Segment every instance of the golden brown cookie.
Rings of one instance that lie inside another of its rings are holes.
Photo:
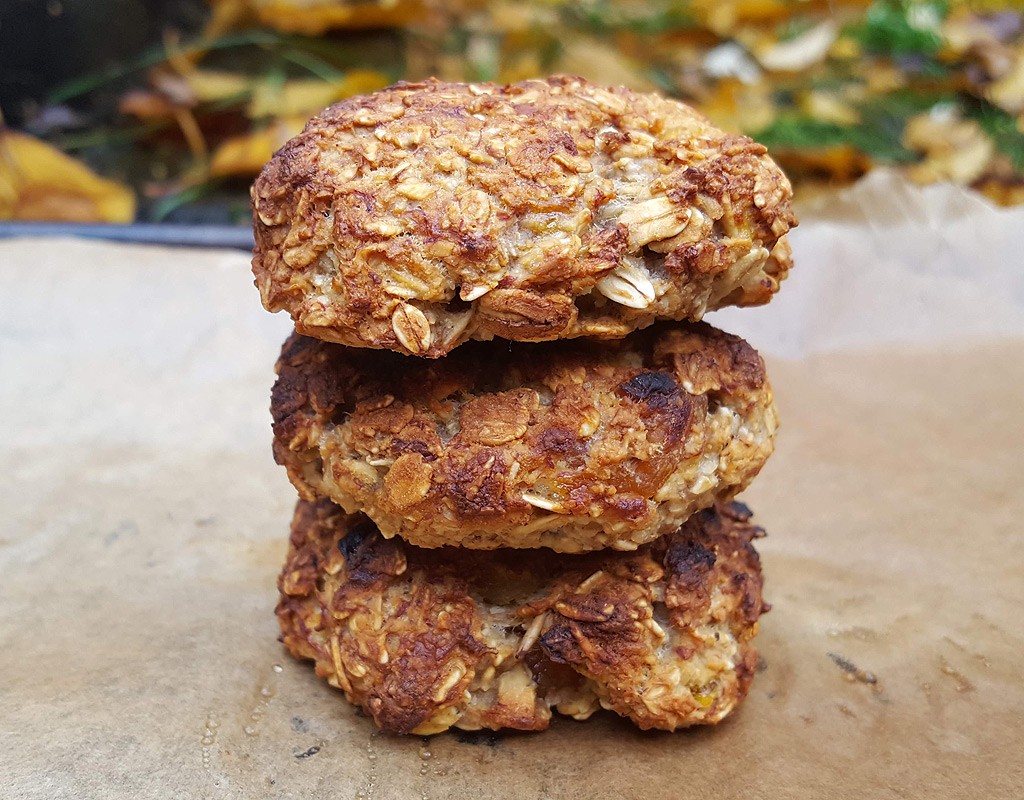
[[[547,551],[472,551],[456,548],[427,550],[382,537],[366,516],[348,515],[328,501],[299,502],[292,525],[289,557],[279,580],[281,597],[277,610],[285,645],[294,656],[315,661],[317,673],[367,712],[384,731],[430,735],[449,728],[542,730],[548,727],[553,710],[583,720],[601,706],[629,718],[642,728],[672,729],[721,721],[745,697],[752,679],[758,656],[751,642],[765,610],[759,558],[750,541],[763,533],[749,522],[750,512],[738,503],[700,512],[675,532],[631,553],[553,554]]]
[[[438,82],[406,83],[330,106],[270,160],[252,189],[256,243],[252,267],[266,308],[289,311],[299,332],[329,341],[431,357],[442,356],[467,339],[549,340],[582,336],[619,338],[658,319],[697,320],[711,308],[767,303],[792,264],[785,234],[795,224],[789,182],[759,143],[715,129],[701,114],[678,102],[621,88],[603,89],[578,78],[558,77],[506,86]]]
[[[305,499],[327,496],[350,512],[366,512],[387,536],[399,535],[420,547],[461,546],[475,549],[548,547],[560,552],[579,552],[609,547],[627,551],[679,527],[693,512],[736,494],[754,478],[772,451],[777,419],[762,360],[746,342],[701,323],[661,323],[617,341],[567,340],[551,343],[468,343],[443,359],[429,360],[333,344],[293,334],[283,348],[272,398],[275,456]]]

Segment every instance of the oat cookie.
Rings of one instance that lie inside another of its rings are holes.
[[[731,712],[748,692],[758,658],[752,640],[765,610],[759,559],[750,541],[761,534],[745,508],[736,503],[700,512],[675,532],[631,553],[600,552],[583,555],[557,555],[542,551],[471,551],[454,548],[427,550],[382,537],[366,516],[348,515],[328,501],[300,501],[293,521],[289,556],[279,580],[281,597],[277,610],[285,646],[295,657],[312,659],[319,674],[367,712],[384,731],[432,735],[448,728],[541,730],[548,727],[553,710],[583,720],[602,706],[631,719],[642,728],[670,729],[717,722]]]
[[[579,78],[558,77],[507,86],[437,82],[406,83],[330,106],[269,161],[252,190],[256,244],[252,268],[266,308],[289,311],[300,333],[357,347],[381,348],[438,358],[468,339],[548,340],[584,336],[617,339],[658,319],[695,320],[716,307],[767,303],[792,265],[786,233],[795,224],[789,182],[759,143],[715,129],[702,115],[679,102],[621,88],[604,89]]]
[[[746,342],[701,323],[661,323],[617,341],[567,340],[551,343],[467,343],[442,360],[414,359],[394,353],[352,348],[295,335],[284,345],[272,398],[275,456],[305,499],[327,496],[350,512],[365,512],[387,536],[398,535],[421,547],[459,546],[477,549],[547,547],[560,552],[579,552],[609,547],[626,551],[674,530],[694,512],[735,495],[754,478],[772,451],[777,419],[762,360]]]

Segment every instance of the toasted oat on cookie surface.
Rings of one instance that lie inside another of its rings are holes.
[[[716,307],[767,303],[792,265],[785,235],[795,223],[789,182],[759,143],[715,129],[702,115],[679,102],[621,88],[604,89],[579,78],[558,77],[506,86],[438,82],[406,83],[330,106],[269,161],[252,190],[256,244],[252,267],[266,308],[289,311],[300,333],[357,347],[381,348],[438,358],[468,339],[548,340],[582,336],[617,338],[660,319],[695,320]]]
[[[763,533],[749,521],[749,510],[737,503],[701,511],[675,532],[630,553],[601,552],[582,555],[557,555],[542,551],[470,551],[457,548],[421,549],[397,539],[385,539],[364,515],[348,515],[328,500],[299,502],[292,525],[289,555],[278,582],[281,596],[277,609],[285,646],[294,656],[314,660],[317,673],[367,712],[384,731],[430,735],[449,728],[542,730],[548,727],[553,710],[584,720],[601,706],[629,718],[642,728],[672,729],[721,721],[744,698],[752,679],[758,656],[751,642],[765,610],[759,558],[750,541]]]
[[[293,334],[283,348],[272,398],[275,457],[305,499],[327,496],[350,512],[366,512],[387,536],[398,535],[421,547],[460,546],[477,549],[547,547],[560,552],[579,552],[608,547],[627,551],[677,528],[694,512],[735,495],[754,478],[772,451],[777,419],[762,360],[746,342],[701,323],[661,323],[617,341],[577,339],[550,343],[468,343],[443,359],[429,360],[333,344]]]

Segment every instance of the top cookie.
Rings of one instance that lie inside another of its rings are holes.
[[[256,242],[252,267],[266,308],[289,311],[299,332],[325,340],[430,357],[442,356],[467,339],[547,340],[585,336],[617,338],[662,318],[696,320],[717,307],[767,303],[791,265],[785,234],[795,223],[788,180],[759,143],[715,129],[701,114],[678,102],[621,88],[603,89],[578,78],[557,77],[506,86],[438,82],[406,83],[330,106],[273,156],[252,188]]]

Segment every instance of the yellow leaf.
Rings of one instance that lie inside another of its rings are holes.
[[[247,117],[256,118],[301,115],[308,116],[333,102],[335,89],[333,84],[319,79],[294,79],[281,84],[264,81],[257,85],[246,110]]]
[[[233,0],[210,0],[216,10],[224,7],[224,15],[230,19],[236,19],[246,15],[253,16],[261,23],[282,32],[318,35],[335,28],[367,28],[400,26],[421,18],[424,11],[424,0],[356,0],[352,2],[342,2],[338,0]],[[241,13],[240,6],[245,6],[246,14]]]
[[[384,87],[390,82],[386,75],[372,70],[351,70],[336,82],[313,78],[288,80],[282,84],[263,82],[256,87],[246,113],[251,118],[303,116],[308,117],[334,102],[354,95],[372,92]]]
[[[335,101],[357,95],[368,93],[382,88],[390,83],[389,78],[382,73],[367,69],[354,69],[347,72],[342,80],[336,84],[336,90]]]
[[[995,153],[995,146],[977,121],[962,118],[953,109],[939,110],[911,117],[903,132],[903,144],[909,148],[924,153],[925,159],[908,167],[907,172],[911,179],[920,183],[947,181],[963,184],[970,183],[980,178],[985,172]]]
[[[1024,46],[1020,46],[1013,55],[1013,61],[1005,73],[988,86],[986,93],[989,100],[996,105],[1011,114],[1019,114],[1024,111]]]
[[[127,223],[134,219],[136,202],[133,192],[125,185],[98,176],[82,163],[48,144],[22,133],[0,128],[0,219]]]
[[[700,23],[722,37],[728,37],[739,23],[751,21],[769,23],[785,18],[789,10],[784,0],[693,0],[688,9]]]
[[[300,116],[277,120],[271,124],[258,130],[224,140],[214,151],[211,158],[209,170],[212,177],[252,176],[257,174],[274,153],[279,148],[290,138],[300,132],[306,121],[306,116]]]
[[[196,102],[213,102],[244,94],[252,90],[255,81],[252,77],[242,74],[211,70],[195,69],[180,74]]]
[[[829,122],[844,126],[851,126],[860,124],[861,118],[857,110],[842,99],[837,91],[811,90],[798,94],[798,107],[807,115],[817,120]]]
[[[569,74],[580,75],[600,85],[624,85],[636,91],[654,91],[656,87],[647,75],[642,64],[609,47],[593,37],[580,35],[563,39],[561,51],[552,71]]]
[[[695,104],[698,109],[705,114],[717,125],[728,131],[740,132],[761,129],[771,124],[776,114],[776,107],[772,100],[770,86],[765,82],[746,84],[734,77],[721,78],[715,87],[714,92]]]

